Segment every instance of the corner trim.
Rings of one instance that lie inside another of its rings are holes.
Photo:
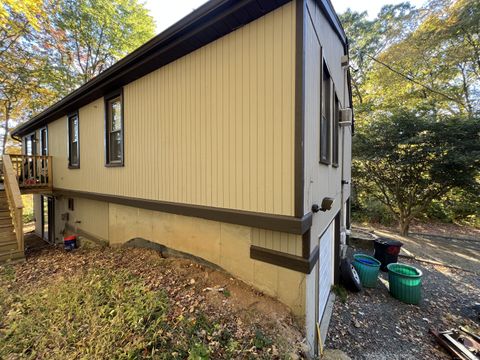
[[[250,258],[275,265],[293,270],[301,273],[310,274],[313,268],[318,261],[319,253],[319,248],[317,245],[308,259],[302,257],[281,252],[274,250],[251,245],[250,250]]]
[[[304,212],[304,142],[305,120],[304,108],[305,92],[304,86],[305,82],[305,28],[304,24],[305,12],[306,7],[305,0],[297,0],[296,5],[296,43],[295,66],[295,135],[294,157],[295,159],[294,169],[295,173],[294,179],[294,188],[295,208],[294,213],[296,217],[303,216]]]
[[[247,226],[264,229],[288,233],[302,235],[308,231],[312,224],[312,213],[309,213],[300,218],[291,216],[271,214],[238,210],[170,202],[129,197],[57,188],[53,188],[53,192],[56,196],[60,195],[68,197],[78,197],[107,202],[150,210],[158,211],[193,217],[203,218],[209,220]]]

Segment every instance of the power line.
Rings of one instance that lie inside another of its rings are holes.
[[[391,66],[372,56],[368,54],[366,54],[369,58],[385,67],[396,74],[404,78],[409,81],[414,83],[426,89],[431,92],[435,93],[457,103],[459,103],[463,106],[465,106],[461,100],[453,98],[448,95],[444,93],[434,89],[429,86],[424,84],[401,72],[395,69]]]

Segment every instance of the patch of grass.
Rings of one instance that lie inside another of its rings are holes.
[[[225,297],[227,297],[227,298],[231,296],[231,294],[229,290],[228,289],[224,289],[223,292],[222,292]]]
[[[261,330],[256,330],[255,335],[254,341],[253,345],[258,349],[262,349],[269,346],[273,344],[272,340],[265,335]]]
[[[22,201],[24,206],[23,211],[23,219],[24,223],[28,223],[34,220],[33,198],[33,197],[32,193],[26,195],[22,195]]]
[[[348,292],[343,286],[339,285],[333,285],[332,288],[332,290],[341,302],[344,303],[346,302],[348,296]]]
[[[190,349],[188,353],[188,360],[200,360],[209,359],[210,357],[210,352],[208,348],[205,344],[195,342]]]
[[[47,285],[41,289],[36,288],[22,293],[8,295],[6,291],[0,290],[0,299],[2,306],[0,316],[0,358],[15,356],[29,359],[42,358],[55,359],[78,358],[100,358],[131,359],[141,358],[172,359],[208,359],[210,355],[209,342],[213,339],[232,347],[232,351],[236,349],[231,342],[230,334],[219,330],[202,314],[189,318],[182,315],[173,320],[168,317],[168,300],[164,291],[153,291],[146,288],[142,280],[125,270],[109,271],[101,269],[93,269],[82,275],[76,275]],[[2,278],[6,277],[3,269]]]
[[[167,308],[167,302],[164,294],[160,292],[146,291],[142,282],[125,271],[109,272],[97,269],[89,272],[83,276],[77,275],[58,283],[51,284],[40,290],[35,289],[28,293],[21,294],[11,303],[9,311],[2,316],[3,327],[0,331],[0,358],[5,358],[11,354],[27,358],[78,358],[82,357],[93,358],[129,358],[152,352],[153,345],[167,343],[159,331],[166,323],[165,317]]]

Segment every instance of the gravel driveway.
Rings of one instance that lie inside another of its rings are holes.
[[[480,277],[473,272],[461,270],[405,258],[400,258],[401,262],[417,267],[423,271],[423,300],[419,306],[405,304],[391,297],[388,291],[388,277],[386,273],[381,273],[376,288],[366,290],[358,294],[349,293],[345,303],[337,298],[326,343],[327,348],[339,349],[345,352],[353,359],[450,359],[449,355],[436,343],[434,338],[429,332],[430,328],[444,330],[463,325],[469,325],[476,329],[480,329],[480,322],[474,306],[475,302],[480,302]],[[350,249],[350,256],[355,252],[370,253],[364,250]]]

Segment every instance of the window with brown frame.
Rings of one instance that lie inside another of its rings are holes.
[[[336,167],[338,167],[339,159],[339,124],[340,110],[340,106],[338,98],[336,94],[335,93],[334,114],[332,134],[332,165]]]
[[[68,157],[69,161],[67,166],[72,169],[78,169],[80,166],[80,155],[79,132],[79,117],[77,112],[68,116]]]
[[[124,143],[123,126],[123,104],[121,90],[105,98],[106,118],[106,124],[105,128],[106,132],[106,137],[105,141],[106,147],[106,166],[123,166],[124,162],[124,148],[123,141]]]
[[[331,155],[330,144],[331,120],[332,112],[332,87],[331,78],[325,62],[323,63],[322,88],[321,94],[322,98],[322,107],[320,123],[320,162],[324,164],[330,164],[330,159]]]

